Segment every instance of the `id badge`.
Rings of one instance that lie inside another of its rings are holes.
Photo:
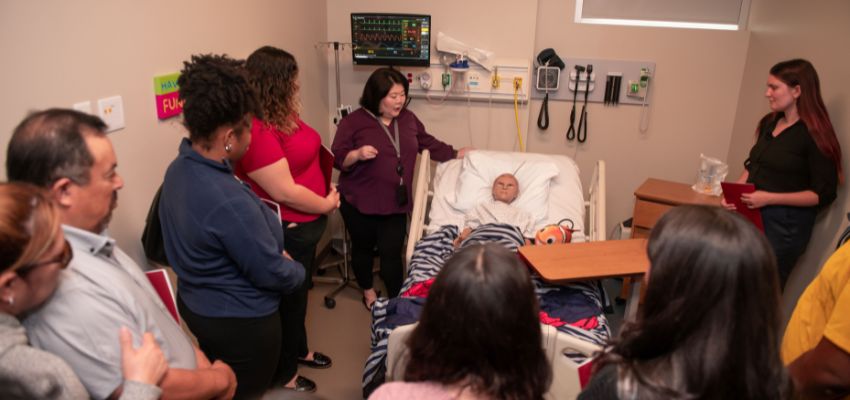
[[[405,206],[408,202],[408,197],[406,187],[406,186],[407,185],[401,184],[397,187],[396,196],[397,204],[400,206]]]

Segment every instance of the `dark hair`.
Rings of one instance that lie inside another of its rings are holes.
[[[700,206],[681,206],[673,209],[662,217],[650,233],[647,251],[651,266],[648,285],[641,315],[636,322],[626,324],[621,333],[603,355],[596,368],[612,363],[619,368],[618,390],[627,398],[654,399],[723,399],[734,398],[757,399],[780,399],[788,395],[789,385],[779,354],[780,314],[780,294],[774,256],[764,236],[749,222],[738,215],[718,207]]]
[[[47,253],[54,242],[57,230],[61,222],[60,216],[47,192],[43,189],[30,184],[29,183],[0,183],[0,272],[14,271],[37,260]]]
[[[408,94],[409,88],[409,82],[399,71],[388,67],[376,69],[369,77],[364,87],[363,93],[360,99],[360,105],[376,116],[380,116],[380,102],[389,92],[395,84],[402,84],[406,98],[404,108],[409,104],[410,98]]]
[[[59,178],[68,178],[80,185],[88,184],[90,178],[89,171],[94,162],[85,140],[85,135],[104,136],[106,127],[105,123],[98,117],[74,110],[54,108],[31,113],[15,128],[7,150],[6,168],[8,180],[26,182],[42,187],[50,186]]]
[[[300,102],[298,98],[298,85],[297,81],[298,67],[295,58],[289,53],[281,49],[269,46],[264,46],[253,52],[246,60],[246,68],[250,74],[249,80],[256,93],[265,118],[264,122],[287,134],[296,130],[300,112]]]
[[[800,86],[800,95],[796,102],[798,113],[819,149],[823,154],[833,161],[840,181],[843,182],[843,173],[841,165],[841,150],[821,94],[819,79],[816,70],[809,61],[802,59],[794,59],[786,61],[779,62],[770,69],[770,74],[790,87]],[[776,112],[768,113],[760,122],[756,134],[761,131],[763,125],[776,119]]]
[[[193,142],[206,143],[210,141],[216,129],[226,125],[231,125],[238,128],[246,123],[246,117],[252,114],[258,116],[262,115],[252,88],[248,82],[247,75],[243,67],[244,62],[232,59],[225,55],[192,55],[190,61],[184,63],[184,67],[178,80],[180,101],[183,101],[183,112],[184,124],[188,131]],[[236,129],[236,135],[241,134],[243,129]]]
[[[404,381],[433,381],[446,385],[463,384],[476,393],[502,399],[541,399],[551,383],[551,369],[542,348],[538,305],[532,282],[526,268],[519,260],[516,254],[496,244],[471,246],[459,251],[447,261],[431,288],[418,325],[408,338],[409,358],[404,376]]]

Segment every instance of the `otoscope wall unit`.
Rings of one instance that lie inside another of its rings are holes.
[[[639,105],[651,103],[652,96],[650,88],[655,77],[656,66],[654,62],[572,58],[568,58],[563,60],[567,66],[560,73],[560,82],[556,90],[552,89],[548,90],[549,100],[572,101],[577,87],[579,99],[583,99],[587,83],[587,66],[592,64],[592,70],[587,101],[592,102],[605,103],[606,105],[629,104]],[[531,99],[543,99],[547,92],[531,85]],[[535,71],[533,79],[537,79],[537,72]],[[619,79],[619,85],[612,84]],[[622,78],[616,79],[610,79],[618,76]],[[612,102],[615,97],[618,101]],[[576,66],[580,67],[577,71]]]
[[[526,60],[512,60],[500,62],[490,71],[470,61],[468,68],[453,68],[445,65],[438,60],[432,59],[431,65],[427,68],[421,67],[399,67],[400,72],[408,79],[410,96],[414,98],[426,98],[431,101],[454,100],[488,102],[515,102],[515,95],[518,102],[526,102],[533,84],[530,73],[530,62]]]

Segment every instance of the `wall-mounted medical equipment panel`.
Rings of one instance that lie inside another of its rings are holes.
[[[530,62],[526,60],[511,60],[498,62],[491,71],[475,63],[468,63],[468,67],[462,68],[452,67],[443,63],[438,60],[432,59],[431,65],[427,68],[417,67],[399,67],[400,72],[408,79],[410,96],[414,98],[426,98],[432,101],[453,100],[493,102],[514,102],[515,98],[521,102],[527,101],[530,92],[535,85],[530,72]]]
[[[596,102],[614,106],[621,104],[648,105],[651,101],[650,87],[655,76],[655,62],[570,58],[564,60],[566,66],[560,73],[559,82],[555,84],[551,82],[552,76],[546,77],[538,76],[546,70],[536,70],[532,78],[536,82],[549,80],[548,84],[540,86],[534,84],[531,89],[531,99],[543,99],[548,92],[549,100],[564,101],[573,101],[577,94],[581,100],[587,95],[587,102]],[[590,80],[588,78],[588,66],[591,66]]]

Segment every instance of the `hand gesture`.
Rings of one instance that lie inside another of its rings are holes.
[[[330,186],[330,190],[325,199],[328,202],[329,206],[326,212],[328,214],[332,212],[340,207],[340,196],[337,190],[335,185],[331,184]]]
[[[471,151],[475,149],[471,147],[464,147],[460,149],[459,149],[457,153],[457,159],[461,159],[465,157],[465,155],[469,153]]]
[[[133,336],[129,329],[125,327],[121,327],[119,334],[119,338],[122,352],[122,372],[125,380],[130,380],[152,385],[157,385],[168,370],[168,365],[166,360],[152,333],[146,332],[143,337],[141,346],[135,349],[133,345]]]
[[[237,382],[235,374],[229,365],[220,360],[216,360],[216,361],[212,363],[211,369],[224,375],[224,376],[227,381],[227,386],[225,391],[221,395],[216,397],[216,399],[232,399],[234,395],[237,386]]]
[[[376,148],[370,145],[364,145],[356,150],[357,152],[357,157],[358,161],[363,161],[372,159],[377,156],[378,152]]]
[[[757,190],[751,193],[746,193],[741,195],[741,199],[744,205],[751,209],[757,209],[770,204],[770,193],[761,190]]]
[[[721,206],[726,209],[729,210],[734,211],[737,209],[736,208],[735,204],[731,204],[726,202],[725,198],[722,195],[721,197]]]

